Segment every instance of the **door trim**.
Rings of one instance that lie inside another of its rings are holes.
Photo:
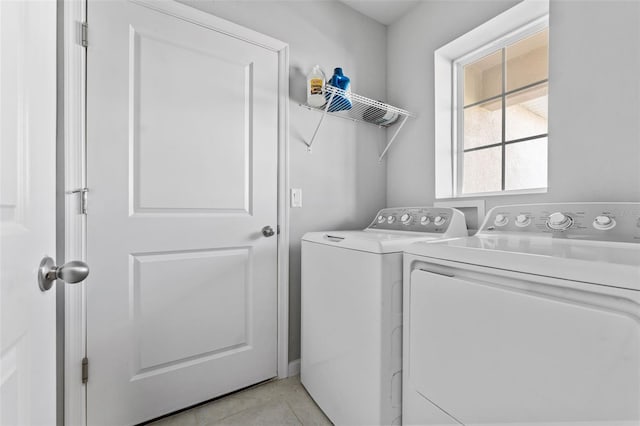
[[[149,8],[219,32],[269,50],[278,54],[278,163],[277,190],[278,204],[277,293],[277,374],[279,378],[288,378],[289,285],[289,168],[289,44],[175,1],[139,0],[129,0]],[[86,216],[79,213],[79,194],[70,192],[86,186],[86,50],[78,43],[79,23],[86,21],[87,0],[70,0],[64,2],[62,31],[64,35],[63,59],[64,63],[64,169],[65,217],[64,221],[65,259],[75,259],[86,260]],[[86,425],[86,388],[81,379],[81,361],[86,355],[86,304],[85,283],[74,286],[66,286],[65,297],[65,368],[64,423],[68,425]],[[90,200],[91,196],[89,191],[88,215],[91,214]],[[90,47],[91,30],[90,26],[88,31]]]

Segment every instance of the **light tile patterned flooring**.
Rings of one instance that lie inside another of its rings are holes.
[[[279,425],[328,425],[332,424],[314,402],[300,383],[299,375],[288,379],[271,381],[227,396],[193,408],[169,417],[154,422],[149,426],[199,426],[222,425],[264,426]]]

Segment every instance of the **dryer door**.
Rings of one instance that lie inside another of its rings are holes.
[[[407,376],[418,393],[465,425],[491,424],[512,425],[554,425],[567,422],[587,422],[591,425],[639,424],[640,345],[638,296],[635,292],[514,273],[490,274],[451,269],[449,276],[429,272],[429,265],[424,264],[411,272],[408,307],[408,341],[404,343],[408,354]]]

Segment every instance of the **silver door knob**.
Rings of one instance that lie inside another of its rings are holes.
[[[276,234],[271,226],[266,226],[262,228],[262,234],[266,237],[270,237]]]
[[[70,261],[59,267],[55,266],[53,259],[49,257],[45,257],[41,261],[38,272],[38,280],[39,286],[42,291],[47,291],[52,287],[54,282],[58,279],[60,279],[70,284],[78,283],[84,280],[89,275],[89,267],[85,262],[79,261]]]

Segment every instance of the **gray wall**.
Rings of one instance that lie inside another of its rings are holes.
[[[547,194],[486,197],[487,208],[502,204],[566,201],[640,201],[640,1],[584,1],[550,0],[549,189]],[[414,11],[388,28],[388,72],[387,89],[390,102],[419,113],[419,118],[409,124],[391,152],[388,161],[387,200],[389,206],[431,204],[434,200],[434,84],[433,51],[514,5],[518,1],[430,1],[421,3]]]
[[[319,113],[301,108],[298,104],[305,100],[306,74],[318,63],[330,77],[335,66],[342,66],[345,74],[351,78],[353,92],[377,99],[385,99],[386,65],[386,27],[369,19],[338,2],[246,1],[181,0],[182,2],[288,43],[290,47],[291,96],[290,105],[290,180],[292,188],[303,188],[303,208],[291,209],[289,360],[294,360],[300,357],[300,239],[304,233],[309,231],[364,228],[378,209],[386,206],[386,165],[377,163],[377,158],[386,137],[385,131],[373,126],[330,117],[326,119],[314,144],[313,153],[309,154],[303,141],[309,139],[320,117]]]
[[[289,359],[299,359],[300,325],[300,238],[306,231],[357,228],[365,227],[374,211],[386,206],[427,205],[434,203],[434,152],[433,51],[517,3],[513,0],[493,1],[424,1],[405,17],[387,28],[337,2],[321,1],[239,1],[179,0],[197,8],[289,43],[290,47],[291,187],[303,188],[303,209],[291,209]],[[560,201],[639,201],[640,194],[640,2],[552,0],[550,21],[549,170],[549,192],[545,194],[487,197],[487,208],[505,203]],[[383,130],[329,117],[321,130],[311,155],[302,141],[309,138],[320,116],[298,106],[304,99],[305,75],[317,62],[330,74],[334,66],[342,66],[352,81],[353,90],[366,96],[384,100],[418,113],[420,117],[408,123],[389,153],[386,165],[377,163],[377,156],[386,138]]]

